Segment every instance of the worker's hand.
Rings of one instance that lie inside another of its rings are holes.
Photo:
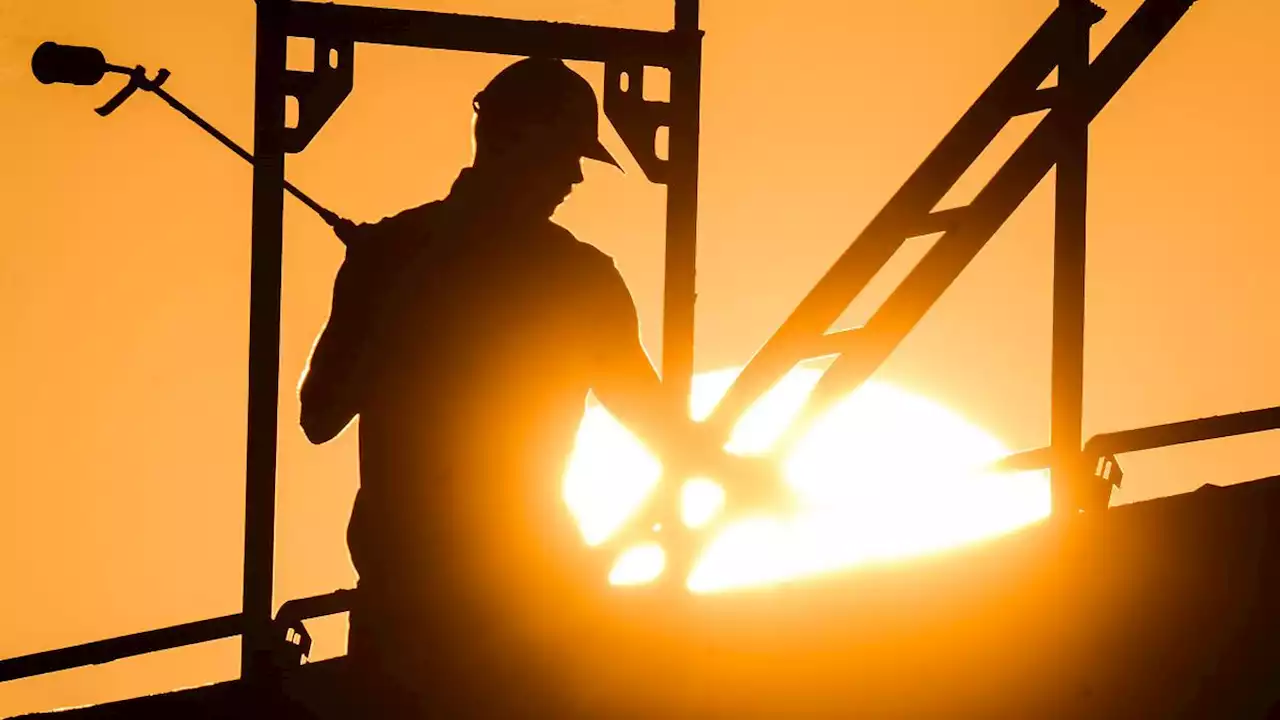
[[[331,225],[336,235],[348,248],[358,246],[361,239],[366,233],[367,228],[372,227],[368,224],[362,223],[358,224],[345,218],[336,218]]]

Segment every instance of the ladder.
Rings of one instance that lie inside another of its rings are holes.
[[[1080,466],[1087,189],[1089,125],[1189,9],[1195,0],[1147,0],[1091,63],[1089,29],[1104,17],[1104,10],[1086,0],[1064,0],[756,354],[707,420],[726,439],[735,419],[797,363],[819,357],[836,356],[782,442],[783,450],[797,439],[817,416],[872,375],[1052,168],[1057,167],[1053,305],[1052,393],[1053,505],[1057,512],[1084,509],[1076,478]],[[834,322],[908,239],[938,233],[943,235],[862,328],[828,332]],[[938,210],[940,202],[1012,118],[1046,110],[1050,112],[967,206]],[[1057,87],[1040,88],[1055,68],[1059,71]]]

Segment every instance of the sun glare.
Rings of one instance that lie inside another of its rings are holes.
[[[722,486],[708,478],[693,478],[682,485],[681,498],[681,520],[687,527],[696,529],[704,526],[712,520],[724,506],[726,497]]]
[[[798,510],[791,514],[738,519],[724,527],[708,546],[685,583],[691,591],[703,593],[770,584],[868,563],[902,559],[937,551],[1010,531],[1048,516],[1050,504],[1047,476],[1041,472],[1000,474],[984,472],[982,466],[1008,452],[999,441],[958,414],[927,399],[888,384],[868,382],[829,410],[781,461],[785,479],[798,498]],[[564,496],[588,544],[597,546],[618,530],[662,477],[661,463],[602,407],[593,402],[585,413],[565,477]],[[823,373],[817,368],[796,368],[751,407],[736,426],[726,449],[740,453],[765,453],[783,433]],[[656,543],[629,548],[618,558],[608,580],[617,586],[649,583],[664,571],[665,555]],[[693,529],[709,523],[725,504],[725,493],[719,484],[704,478],[691,478],[681,488],[681,518]],[[707,416],[739,372],[731,369],[696,376],[690,406],[695,419]]]
[[[609,580],[611,584],[620,586],[645,584],[653,581],[661,574],[665,566],[665,552],[657,543],[646,543],[631,548],[621,554],[610,573]]]

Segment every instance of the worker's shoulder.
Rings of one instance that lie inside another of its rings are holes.
[[[359,262],[389,262],[402,255],[428,235],[439,225],[440,201],[433,201],[400,212],[377,221],[361,224],[355,227],[347,241],[349,259],[366,258]]]
[[[439,221],[443,204],[441,200],[435,200],[416,207],[407,209],[367,225],[374,233],[382,236],[429,229]]]
[[[581,263],[586,270],[616,274],[617,270],[614,258],[590,243],[579,240],[571,231],[552,221],[548,220],[543,228],[547,238],[563,251],[565,257],[575,262]]]

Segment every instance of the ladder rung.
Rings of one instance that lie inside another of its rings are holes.
[[[1015,117],[1053,109],[1059,94],[1059,90],[1056,86],[1037,90],[1031,94],[1014,102],[1010,110],[1010,115]]]
[[[930,213],[908,233],[908,237],[918,237],[953,230],[963,219],[969,209],[967,205]]]
[[[845,353],[849,351],[853,339],[860,331],[862,327],[858,327],[824,334],[819,337],[807,359],[817,358]]]

